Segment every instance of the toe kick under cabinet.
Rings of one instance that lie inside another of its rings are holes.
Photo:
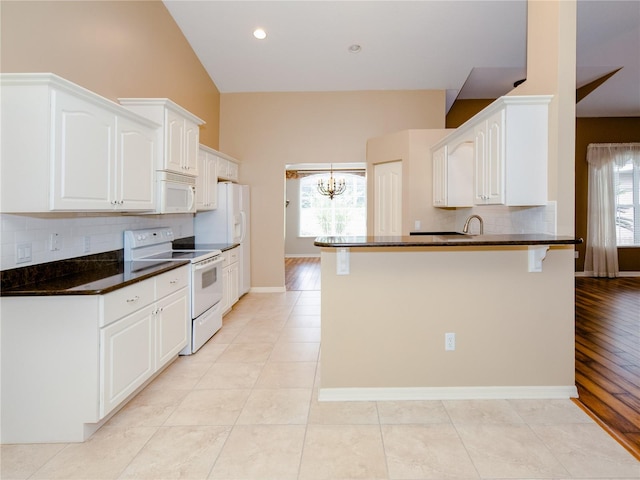
[[[187,343],[189,315],[188,266],[183,266],[103,295],[2,297],[2,443],[82,442],[93,433],[122,405],[180,352]]]

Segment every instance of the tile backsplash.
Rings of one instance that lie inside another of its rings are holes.
[[[176,238],[193,236],[193,214],[145,215],[128,215],[112,213],[53,213],[31,214],[0,214],[1,230],[0,257],[0,270],[4,270],[115,250],[123,249],[123,231],[128,230],[164,226],[172,227]],[[21,256],[30,252],[31,261],[18,263],[18,251],[20,246]]]
[[[461,231],[468,216],[475,214],[480,215],[483,219],[485,234],[511,234],[534,233],[543,233],[555,235],[557,231],[557,202],[549,201],[546,206],[524,207],[511,207],[495,205],[480,206],[456,210],[456,230]],[[472,233],[478,233],[478,223],[474,220],[468,229]]]

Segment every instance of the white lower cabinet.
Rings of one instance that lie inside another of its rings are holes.
[[[103,417],[110,412],[147,380],[155,372],[154,319],[153,306],[148,306],[100,330],[101,371],[100,378],[101,391],[100,410],[100,416]]]
[[[223,293],[223,298],[221,301],[221,309],[223,314],[229,311],[239,299],[239,283],[240,267],[239,258],[240,248],[236,247],[227,251],[223,252],[223,266],[222,271]]]
[[[27,297],[2,297],[0,305],[2,317],[1,356],[1,443],[83,442],[104,423],[108,417],[182,350],[187,345],[190,320],[189,266],[186,265],[103,295],[82,295]]]
[[[183,320],[189,316],[189,308],[188,297],[184,291],[179,291],[165,298],[158,302],[156,312],[156,337],[157,341],[156,346],[156,367],[158,368],[162,366],[177,355],[187,344],[189,332],[188,323]]]

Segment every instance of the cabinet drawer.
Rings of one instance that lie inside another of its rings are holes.
[[[162,274],[155,277],[156,287],[156,298],[160,299],[184,287],[188,286],[189,280],[189,266],[185,266]]]
[[[123,288],[109,293],[102,296],[103,307],[99,325],[101,327],[105,326],[147,305],[151,304],[154,300],[154,282],[152,278]]]
[[[237,247],[228,251],[229,255],[229,264],[233,264],[239,260],[239,248]]]
[[[230,253],[229,251],[225,251],[223,252],[222,253],[222,259],[223,259],[222,263],[222,267],[225,267],[229,265],[230,263]]]

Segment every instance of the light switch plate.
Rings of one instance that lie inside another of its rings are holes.
[[[32,246],[31,241],[27,243],[20,243],[16,245],[16,264],[29,262],[32,261]]]

